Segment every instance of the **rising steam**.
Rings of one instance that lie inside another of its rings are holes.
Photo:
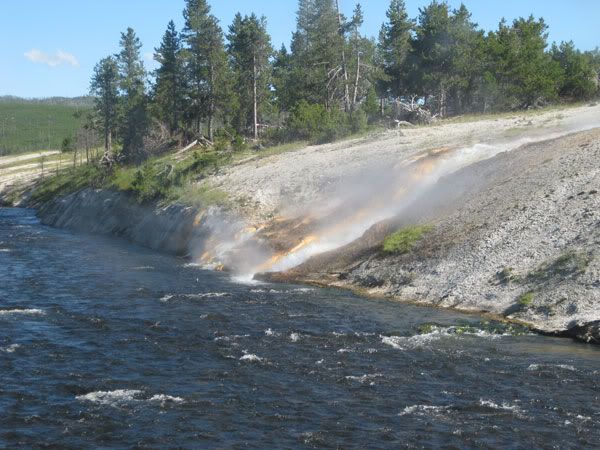
[[[335,187],[324,194],[322,199],[315,199],[313,204],[298,208],[288,217],[281,217],[267,223],[249,227],[241,221],[226,221],[216,216],[198,218],[198,223],[212,230],[210,235],[195,252],[199,263],[212,269],[228,269],[242,278],[251,279],[255,273],[286,271],[302,263],[311,257],[343,246],[359,238],[373,225],[387,219],[399,216],[409,206],[415,206],[422,195],[442,177],[472,164],[518,148],[525,144],[561,137],[572,132],[581,131],[599,126],[600,119],[591,114],[583,123],[567,122],[556,128],[550,133],[546,130],[535,130],[522,137],[489,143],[479,143],[463,148],[441,148],[406,159],[371,165],[359,173],[336,183]],[[274,246],[269,234],[264,232],[278,223],[282,224],[287,244]],[[289,199],[291,205],[295,199]]]

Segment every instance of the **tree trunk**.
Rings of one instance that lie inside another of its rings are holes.
[[[89,164],[89,130],[86,130],[85,138],[85,142],[86,160],[86,164]]]
[[[343,26],[342,22],[340,9],[339,4],[339,0],[336,0],[336,6],[338,15],[338,19],[339,33],[341,38],[342,46],[341,51],[342,63],[342,67],[344,79],[344,86],[345,90],[344,99],[344,103],[345,111],[348,112],[350,108],[350,98],[348,80],[348,76],[346,60],[345,53],[345,42],[344,35],[342,30]]]
[[[209,98],[209,104],[208,125],[207,123],[208,129],[208,137],[211,142],[213,141],[213,119],[215,106],[214,89],[214,66],[215,65],[211,64],[210,69],[210,75]]]
[[[254,138],[256,140],[258,140],[258,114],[257,85],[257,76],[256,57],[256,53],[253,56],[253,116]]]
[[[357,101],[358,88],[360,76],[360,51],[358,51],[357,54],[357,63],[356,76],[355,80],[353,98],[352,107],[353,111]]]
[[[110,155],[112,149],[111,134],[110,127],[105,122],[104,134],[105,134],[104,138],[105,142],[105,154]]]
[[[447,102],[446,95],[447,95],[445,87],[443,82],[441,83],[440,84],[439,105],[439,111],[440,117],[445,117],[446,113]]]

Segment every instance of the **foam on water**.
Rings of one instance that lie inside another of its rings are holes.
[[[442,335],[438,332],[428,333],[429,334],[417,335],[408,337],[398,336],[381,336],[381,342],[394,348],[400,350],[405,350],[426,345],[431,342],[441,339]]]
[[[462,336],[469,336],[490,339],[497,339],[506,336],[511,336],[511,333],[496,333],[478,329],[466,329],[459,327],[451,326],[449,327],[432,327],[431,332],[409,336],[380,336],[383,343],[399,350],[405,350],[425,346],[433,342],[438,341],[444,338],[452,337],[459,338]]]
[[[162,407],[169,403],[183,403],[184,399],[180,397],[178,397],[162,394],[152,396],[149,400],[151,402],[160,402]]]
[[[373,385],[375,384],[374,380],[378,378],[383,378],[384,376],[383,374],[379,373],[374,373],[372,374],[366,374],[359,376],[346,376],[345,379],[352,381],[356,381],[362,384],[370,383],[369,384],[369,385]]]
[[[577,370],[574,366],[565,364],[530,364],[527,370],[532,371],[546,370],[550,370],[554,368],[557,368],[569,371],[576,372]]]
[[[254,273],[248,273],[246,274],[239,274],[231,277],[231,281],[238,284],[247,285],[259,285],[264,283],[262,282],[254,279]]]
[[[160,403],[163,407],[169,403],[183,403],[184,399],[180,397],[172,396],[164,394],[157,394],[147,398],[143,390],[137,390],[118,389],[113,391],[96,391],[83,395],[76,396],[76,399],[80,401],[87,402],[114,407],[119,407],[127,404],[143,402],[156,403]]]
[[[21,345],[19,344],[11,344],[11,345],[4,347],[0,347],[0,352],[9,353],[14,353],[17,349],[21,347]]]
[[[418,404],[414,405],[405,407],[403,411],[398,414],[400,416],[412,415],[423,416],[436,416],[444,413],[450,410],[452,407],[448,406],[422,405]]]
[[[232,293],[224,292],[207,292],[209,293],[192,294],[188,294],[184,296],[187,298],[197,299],[206,298],[217,298],[230,297]]]
[[[112,391],[96,391],[83,395],[76,396],[76,400],[117,407],[117,406],[137,400],[144,392],[140,390],[131,390],[120,389]]]
[[[519,406],[504,401],[499,404],[491,400],[481,399],[479,401],[479,405],[488,408],[495,410],[501,411],[505,411],[510,412],[518,416],[522,416],[523,412]]]
[[[222,341],[229,342],[250,337],[250,335],[246,334],[245,335],[241,335],[223,336],[218,336],[213,339],[217,342]]]
[[[10,310],[0,310],[0,316],[3,315],[45,315],[45,311],[38,309],[12,309]]]
[[[240,358],[241,361],[254,362],[262,362],[263,360],[264,359],[254,354],[250,354],[248,353],[246,354],[245,354],[241,357]]]
[[[302,287],[298,288],[295,288],[283,290],[274,289],[272,288],[268,289],[264,288],[256,288],[249,291],[252,293],[259,293],[282,294],[287,294],[304,293],[313,292],[315,288]]]

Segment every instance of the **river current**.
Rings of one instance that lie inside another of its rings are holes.
[[[443,447],[466,448],[591,448],[600,446],[600,348],[568,340],[538,336],[516,328],[488,322],[476,316],[361,298],[344,291],[288,285],[238,284],[225,274],[204,271],[182,259],[142,249],[120,240],[71,233],[41,226],[31,210],[0,208],[0,447],[113,448],[400,448]]]

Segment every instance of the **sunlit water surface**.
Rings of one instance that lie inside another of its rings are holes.
[[[29,210],[0,209],[0,446],[77,448],[86,447],[244,447],[267,448],[325,447],[366,448],[431,447],[592,448],[600,444],[600,349],[576,342],[533,335],[516,336],[487,331],[453,332],[456,324],[479,326],[479,317],[359,298],[346,292],[287,285],[246,285],[233,283],[227,275],[203,271],[181,259],[148,251],[118,240],[80,235],[41,226]],[[430,321],[439,326],[419,335],[419,326]]]

